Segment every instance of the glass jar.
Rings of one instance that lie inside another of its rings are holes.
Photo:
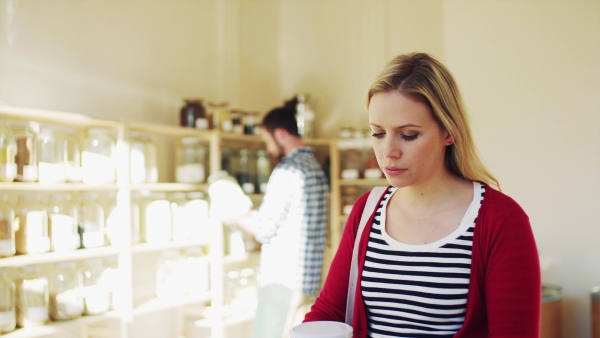
[[[48,215],[45,207],[41,200],[41,194],[36,194],[26,193],[19,196],[18,204],[16,213],[19,224],[15,234],[16,253],[21,254],[41,253],[50,251],[50,240],[48,234]]]
[[[65,176],[67,182],[82,182],[81,154],[79,144],[79,142],[75,135],[75,131],[71,129],[65,129],[60,131],[60,139],[63,144],[64,153],[63,154],[63,163],[65,170]]]
[[[12,331],[16,328],[16,315],[15,292],[15,285],[11,277],[9,270],[0,268],[0,334]]]
[[[104,238],[105,229],[104,210],[98,201],[98,197],[96,193],[89,192],[81,195],[81,203],[79,211],[79,227],[78,231],[80,236],[80,247],[87,248],[101,247],[105,245]]]
[[[216,129],[227,132],[231,132],[233,127],[230,110],[228,107],[228,101],[221,101],[219,102],[210,102],[209,105],[212,112],[212,123],[213,129]]]
[[[143,206],[144,200],[142,195],[138,192],[133,192],[131,200],[131,217],[130,221],[131,240],[131,244],[136,244],[140,243],[141,239],[141,211]]]
[[[177,152],[176,182],[181,183],[196,184],[204,182],[205,178],[206,150],[206,146],[201,143],[201,141],[195,138],[187,137],[181,139]]]
[[[315,137],[315,113],[312,107],[310,100],[310,96],[307,94],[298,94],[297,97],[296,112],[296,116],[298,127],[298,131],[300,135],[304,138],[311,138]]]
[[[170,241],[172,238],[172,219],[170,202],[166,198],[166,193],[155,192],[150,195],[149,200],[145,207],[145,223],[142,231],[145,242],[150,243],[162,243]]]
[[[0,126],[0,182],[12,182],[16,178],[17,174],[17,166],[15,162],[15,156],[17,148],[15,138],[10,128],[3,122]]]
[[[58,252],[74,250],[80,247],[80,242],[78,232],[78,224],[77,209],[71,200],[71,195],[67,193],[57,193],[51,195],[49,200],[48,215],[48,229],[52,251]]]
[[[239,150],[238,165],[238,170],[236,174],[236,178],[243,190],[247,194],[253,194],[255,191],[255,187],[254,183],[252,179],[254,172],[253,158],[251,158],[249,150],[245,149]]]
[[[36,148],[38,171],[38,181],[41,183],[48,184],[61,183],[66,182],[66,174],[64,162],[65,147],[65,141],[62,134],[55,129],[51,128],[47,128],[41,130],[36,136]]]
[[[254,135],[255,133],[255,126],[257,122],[257,113],[255,112],[245,112],[247,113],[243,116],[243,120],[242,122],[243,124],[244,134],[249,135]]]
[[[60,262],[54,264],[54,268],[49,279],[49,315],[52,320],[66,320],[78,318],[83,314],[84,308],[84,302],[80,292],[82,285],[82,275],[78,270],[74,262]]]
[[[150,137],[137,133],[133,133],[130,142],[131,149],[130,150],[130,182],[136,184],[145,182],[148,183],[156,183],[158,180],[157,155],[157,150],[156,145]]]
[[[160,297],[179,297],[184,295],[184,283],[183,272],[184,266],[182,257],[178,251],[170,250],[163,253],[157,262],[156,283],[156,294]]]
[[[15,282],[16,288],[16,319],[18,327],[27,327],[43,325],[48,321],[48,309],[49,297],[48,282],[47,278],[42,275],[42,269],[38,266],[26,266],[20,268],[17,278]]]
[[[183,273],[182,279],[184,284],[183,288],[185,293],[188,294],[198,296],[209,290],[209,265],[208,258],[204,253],[201,247],[189,247],[183,250],[183,262],[184,268],[182,269]]]
[[[116,178],[115,147],[115,142],[107,130],[93,128],[88,131],[88,135],[84,142],[82,154],[82,160],[83,182],[87,184],[97,184],[114,183]]]
[[[189,211],[186,207],[187,201],[185,193],[174,193],[170,196],[172,219],[173,232],[172,237],[174,241],[185,241],[190,239],[192,234],[193,220],[189,215],[188,211]]]
[[[202,192],[191,192],[187,194],[187,202],[185,206],[186,212],[191,222],[191,232],[190,236],[192,240],[199,241],[207,240],[210,236],[209,211],[209,204],[206,195]]]
[[[100,283],[104,288],[108,290],[110,298],[110,303],[109,308],[114,310],[118,308],[117,303],[118,299],[122,299],[123,295],[119,294],[120,289],[118,260],[118,256],[110,256],[103,259],[103,264],[104,270],[102,275],[100,279]]]
[[[338,140],[338,147],[340,151],[341,177],[343,179],[356,179],[360,177],[361,165],[362,161],[361,154],[361,145],[353,135],[353,129],[351,132],[345,131],[340,135],[345,137]]]
[[[194,128],[205,129],[209,129],[209,123],[204,105],[202,99],[185,99],[184,102],[185,102],[184,106],[180,109],[180,126]]]
[[[257,153],[256,170],[256,186],[258,187],[258,191],[263,195],[266,191],[267,184],[271,173],[271,162],[267,152],[263,150],[259,150]]]
[[[33,129],[26,125],[20,125],[16,126],[13,126],[13,129],[16,141],[16,152],[15,161],[17,165],[17,172],[16,181],[23,182],[34,182],[38,180],[38,173],[35,134]]]
[[[243,111],[239,110],[232,110],[231,113],[232,128],[232,132],[236,134],[243,134],[244,132],[244,126],[242,122],[243,118],[245,114]]]
[[[103,313],[109,310],[110,306],[110,293],[106,286],[101,283],[101,278],[105,271],[102,259],[98,258],[88,259],[82,261],[83,281],[83,285],[81,293],[84,301],[84,315],[95,315]]]
[[[7,194],[0,192],[0,257],[6,257],[15,255],[16,251],[15,242],[15,214],[14,207],[9,203]]]

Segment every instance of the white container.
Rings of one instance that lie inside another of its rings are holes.
[[[145,207],[145,223],[143,227],[143,239],[148,243],[164,243],[170,241],[172,238],[172,219],[170,202],[166,198],[166,193],[156,193],[150,194],[149,202]]]
[[[77,209],[71,201],[71,196],[66,193],[58,193],[50,195],[48,213],[48,230],[51,246],[51,250],[55,252],[60,252],[78,249],[80,245],[78,230],[78,224]]]
[[[111,298],[110,292],[106,285],[102,283],[101,279],[105,270],[102,259],[98,258],[84,260],[82,261],[83,273],[83,283],[82,294],[85,306],[84,315],[95,315],[103,313],[109,310]]]
[[[206,147],[200,143],[199,139],[187,137],[189,138],[182,138],[177,153],[176,182],[181,183],[195,184],[204,182],[205,178]]]
[[[81,243],[81,247],[86,248],[104,247],[105,242],[104,238],[105,234],[105,225],[104,210],[98,202],[98,198],[96,193],[83,193],[81,203],[79,217],[79,228]]]
[[[41,201],[41,195],[26,193],[19,196],[18,206],[16,214],[18,219],[19,225],[15,234],[16,252],[19,254],[24,254],[41,253],[50,251],[50,239],[48,235],[48,213]]]
[[[17,325],[20,327],[27,327],[43,325],[49,320],[48,311],[49,296],[48,285],[48,279],[42,275],[41,267],[37,266],[27,266],[19,268],[19,275],[16,281],[16,293]]]
[[[82,160],[83,182],[87,184],[97,184],[114,183],[116,178],[115,147],[115,142],[108,133],[108,131],[103,129],[89,129],[88,136],[85,140],[82,155]]]
[[[290,333],[290,338],[352,338],[353,334],[352,327],[342,322],[328,321],[316,321],[312,322],[306,322],[293,327]]]
[[[47,184],[62,183],[66,181],[66,173],[64,161],[65,147],[66,142],[62,135],[54,129],[42,129],[36,136],[36,148],[38,172],[38,179],[40,183]]]
[[[207,240],[210,236],[209,204],[204,193],[200,192],[191,192],[187,194],[187,202],[185,206],[186,213],[192,221],[191,230],[191,239],[196,241]]]

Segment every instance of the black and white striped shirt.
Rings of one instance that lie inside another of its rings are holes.
[[[364,267],[361,278],[362,294],[368,311],[369,337],[451,337],[461,328],[466,310],[466,305],[470,274],[473,233],[476,219],[485,191],[485,185],[474,182],[474,197],[458,228],[454,232],[442,239],[423,245],[413,245],[397,242],[385,232],[385,218],[387,205],[396,188],[389,188],[377,209],[370,234]]]

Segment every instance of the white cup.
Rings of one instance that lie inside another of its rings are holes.
[[[330,321],[315,321],[311,322],[306,322],[293,327],[290,333],[290,338],[352,338],[353,334],[352,327],[342,322]]]

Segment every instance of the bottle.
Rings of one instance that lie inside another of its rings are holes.
[[[8,194],[0,192],[0,257],[6,257],[15,255],[16,251],[15,240],[15,213],[14,208],[8,201]]]
[[[16,327],[16,315],[15,292],[15,285],[12,279],[12,277],[8,269],[0,268],[0,334],[1,334],[13,331]]]
[[[16,288],[16,310],[17,314],[16,319],[18,327],[29,327],[43,325],[48,321],[48,305],[49,301],[48,280],[42,274],[41,267],[34,265],[22,267],[19,270],[18,276],[15,282]]]
[[[116,146],[113,138],[109,135],[107,130],[93,128],[88,131],[88,135],[84,142],[82,157],[83,182],[87,184],[97,184],[114,183],[116,178],[116,164],[114,156]]]
[[[16,213],[17,217],[17,221],[19,225],[15,235],[16,253],[20,254],[41,253],[50,251],[50,240],[48,234],[48,216],[46,208],[42,203],[40,194],[25,193],[19,196],[18,204]]]
[[[209,129],[209,122],[206,115],[206,111],[202,99],[184,99],[185,104],[180,111],[180,126],[184,127],[204,129]]]
[[[80,207],[79,220],[80,248],[92,248],[104,246],[105,242],[104,238],[105,232],[104,210],[98,201],[97,194],[89,192],[83,194]]]
[[[209,103],[212,114],[212,123],[213,129],[229,132],[232,131],[233,126],[232,123],[230,110],[229,110],[227,101],[219,101],[217,102],[211,102]]]
[[[15,180],[21,182],[34,182],[38,180],[37,154],[35,144],[35,136],[34,129],[26,125],[13,126],[16,143],[16,152],[15,161],[17,165],[17,175]]]
[[[177,149],[177,157],[176,161],[177,165],[176,170],[176,182],[181,183],[195,184],[202,183],[205,179],[206,150],[206,146],[203,145],[200,140],[192,137],[181,138],[179,146]]]
[[[267,183],[270,176],[271,170],[271,163],[266,151],[262,150],[258,150],[257,155],[256,185],[258,188],[260,193],[263,194],[266,192]]]
[[[55,129],[47,128],[41,130],[36,136],[36,148],[38,172],[38,182],[46,184],[62,183],[66,181],[66,172],[64,163],[65,145],[64,139],[62,139],[62,135]]]
[[[48,229],[50,240],[51,250],[55,252],[60,252],[74,250],[80,247],[80,242],[78,232],[78,222],[77,209],[71,201],[71,195],[66,193],[57,193],[51,195],[49,200],[48,215]]]
[[[92,259],[87,259],[82,261],[83,275],[83,285],[81,293],[84,301],[84,315],[95,315],[103,313],[109,310],[110,306],[110,293],[106,286],[101,283],[100,282],[105,269],[101,258],[94,258]]]
[[[16,178],[17,174],[17,166],[15,162],[16,144],[14,136],[11,130],[3,123],[0,126],[0,182],[12,182]]]
[[[66,320],[78,318],[83,314],[84,308],[84,300],[80,293],[82,285],[82,274],[78,271],[74,262],[59,262],[54,264],[54,268],[49,279],[49,315],[52,320]]]

